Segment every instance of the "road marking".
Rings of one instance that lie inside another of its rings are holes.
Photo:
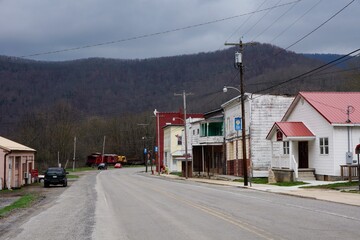
[[[148,185],[149,188],[170,198],[197,209],[202,211],[213,216],[223,220],[236,226],[255,235],[264,239],[270,240],[275,238],[271,237],[272,233],[267,231],[243,221],[234,218],[229,215],[223,213],[215,210],[182,198],[175,194],[172,194],[159,188],[156,188],[152,185],[146,183],[142,183]],[[277,236],[276,240],[277,239],[284,239]]]

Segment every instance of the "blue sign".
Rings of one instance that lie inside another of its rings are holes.
[[[147,152],[147,149],[145,147],[144,149],[144,154],[148,153]]]
[[[156,152],[158,152],[158,147],[156,145],[154,148],[155,153]]]
[[[237,131],[242,130],[242,119],[239,117],[237,117],[237,119],[236,117],[234,121],[235,125],[235,130]]]

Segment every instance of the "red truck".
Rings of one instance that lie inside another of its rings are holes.
[[[104,154],[103,157],[101,153],[92,153],[91,155],[87,156],[86,165],[89,166],[96,166],[100,164],[101,163],[106,163],[109,165],[113,165],[118,162],[118,158],[119,159],[117,154]]]

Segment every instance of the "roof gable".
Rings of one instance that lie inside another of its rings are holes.
[[[303,122],[275,122],[273,126],[269,132],[266,138],[266,139],[270,140],[273,136],[273,135],[279,131],[285,136],[288,138],[314,138],[315,136],[305,125]]]
[[[305,126],[303,122],[276,122],[275,124],[282,133],[287,137],[311,137],[315,135]]]
[[[13,141],[6,138],[0,136],[0,148],[1,148],[8,151],[29,151],[34,152],[37,151],[33,149],[26,146]]]
[[[349,124],[347,123],[348,117],[347,111],[350,106],[350,110],[349,118],[352,124],[360,124],[360,92],[300,92],[295,99],[289,108],[282,120],[285,121],[294,109],[295,107],[302,99],[309,103],[321,116],[331,124]]]

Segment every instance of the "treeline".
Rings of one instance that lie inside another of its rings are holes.
[[[37,167],[41,169],[56,165],[58,161],[58,156],[62,166],[72,167],[75,148],[75,159],[76,166],[85,166],[86,156],[94,152],[102,152],[105,135],[105,153],[114,153],[120,155],[125,155],[130,160],[141,160],[144,146],[152,150],[155,143],[155,118],[151,116],[149,112],[119,116],[114,116],[105,118],[101,117],[77,118],[80,113],[65,102],[60,102],[47,110],[33,112],[23,116],[16,128],[17,129],[15,138],[23,144],[31,147],[37,150],[36,161]],[[74,139],[76,136],[76,144],[74,147]]]
[[[101,152],[104,136],[106,136],[106,152],[125,155],[131,158],[142,158],[143,143],[142,137],[146,137],[146,145],[154,145],[155,129],[153,113],[155,108],[161,111],[177,111],[182,108],[183,102],[181,97],[175,97],[173,93],[180,93],[184,90],[193,94],[187,97],[187,112],[202,113],[219,108],[221,104],[238,94],[235,90],[226,94],[221,91],[224,85],[239,87],[239,72],[233,65],[235,47],[220,51],[180,56],[138,60],[126,60],[95,58],[62,62],[45,62],[6,57],[0,57],[0,135],[16,140],[37,150],[37,161],[43,166],[56,163],[58,151],[62,163],[67,160],[72,161],[73,155],[73,138],[77,137],[77,157],[79,164],[85,162],[85,157],[92,152]],[[244,48],[244,71],[245,91],[255,93],[288,94],[294,95],[301,91],[360,91],[359,59],[355,58],[342,63],[341,67],[336,66],[284,83],[286,81],[324,64],[318,56],[309,58],[268,44],[258,44]],[[140,123],[147,123],[146,127],[139,126]]]

